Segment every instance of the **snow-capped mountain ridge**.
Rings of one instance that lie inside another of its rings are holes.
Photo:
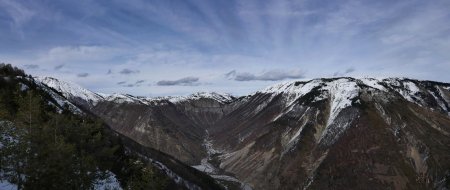
[[[105,99],[102,96],[86,89],[77,84],[63,81],[50,77],[35,77],[35,81],[36,80],[48,86],[61,93],[67,98],[80,98],[83,100],[91,103],[94,104],[99,101]]]
[[[197,100],[202,98],[213,99],[221,103],[228,103],[235,99],[232,95],[224,93],[210,92],[198,92],[190,95],[184,96],[174,96],[152,97],[147,97],[135,96],[128,94],[115,93],[111,94],[97,93],[84,88],[77,84],[60,80],[52,77],[35,77],[35,81],[36,80],[61,93],[65,97],[69,99],[74,98],[79,98],[89,103],[94,105],[100,101],[110,101],[118,103],[138,103],[150,105],[153,102],[168,101],[174,103],[185,102],[191,100]]]
[[[296,100],[312,92],[318,92],[314,97],[313,102],[331,98],[333,107],[333,112],[337,112],[342,109],[351,105],[351,100],[357,96],[359,91],[366,89],[374,91],[383,92],[394,91],[401,95],[407,101],[423,106],[425,103],[420,94],[427,90],[424,85],[431,86],[427,83],[437,83],[430,88],[437,88],[431,93],[443,110],[450,111],[449,104],[449,98],[441,95],[440,91],[450,89],[450,84],[416,80],[405,78],[361,78],[359,79],[347,77],[341,78],[321,78],[304,81],[289,81],[276,84],[252,94],[260,93],[276,95],[283,94],[287,106],[291,105]],[[100,101],[112,101],[118,103],[138,103],[150,105],[155,102],[168,101],[173,103],[177,103],[204,98],[216,100],[221,103],[230,103],[236,98],[231,95],[226,93],[208,92],[199,92],[185,96],[144,97],[137,97],[132,95],[116,93],[112,94],[106,94],[93,92],[84,88],[77,84],[63,81],[50,77],[35,77],[36,80],[61,93],[67,98],[79,98],[93,105]]]
[[[428,81],[423,81],[406,78],[362,78],[358,79],[354,78],[345,77],[341,78],[322,78],[305,81],[292,81],[284,82],[270,86],[255,93],[261,93],[284,94],[288,100],[296,99],[309,93],[314,89],[322,92],[315,99],[315,101],[322,100],[329,97],[338,97],[338,99],[342,99],[342,97],[347,97],[347,99],[351,99],[356,96],[355,92],[365,89],[383,92],[394,91],[400,94],[402,97],[410,102],[423,106],[425,103],[420,95],[420,94],[428,90],[425,88],[437,88],[440,90],[447,90],[450,88],[450,84]],[[343,104],[344,105],[349,106],[348,102]],[[439,99],[445,100],[445,96]],[[435,85],[430,85],[431,82]],[[438,102],[442,100],[437,99]]]
[[[363,78],[359,79],[344,77],[346,78],[334,78],[328,79],[324,78],[305,81],[297,81],[283,82],[266,88],[255,93],[266,94],[270,94],[272,98],[280,95],[285,106],[284,111],[273,120],[277,120],[280,116],[290,113],[300,99],[310,96],[312,100],[302,101],[302,104],[309,102],[312,103],[327,100],[330,108],[325,128],[320,140],[325,139],[325,144],[330,144],[337,140],[340,134],[348,128],[352,120],[344,121],[334,121],[345,108],[351,107],[361,102],[360,95],[363,91],[369,91],[375,94],[384,94],[386,100],[391,96],[387,95],[397,94],[405,100],[422,107],[440,110],[450,116],[450,98],[445,95],[449,92],[444,92],[450,84],[427,81],[422,81],[405,78],[386,78],[382,79],[368,78]]]
[[[217,101],[222,103],[226,103],[230,102],[235,98],[231,95],[226,93],[208,92],[199,92],[186,96],[174,96],[160,97],[163,99],[167,99],[171,102],[174,103],[192,100],[197,100],[203,98],[208,98],[213,99]]]
[[[403,82],[407,81],[428,82],[426,81],[422,81],[413,79],[405,78],[362,78],[342,77],[337,78],[318,78],[310,80],[304,80],[296,81],[298,80],[290,81],[286,81],[267,87],[262,90],[256,92],[265,93],[293,93],[306,92],[302,88],[306,85],[327,85],[330,83],[335,83],[337,80],[340,83],[345,83],[354,82],[371,88],[376,89],[383,91],[387,90],[383,84],[384,83],[389,84],[395,86],[400,86]],[[445,82],[441,84],[446,84]]]

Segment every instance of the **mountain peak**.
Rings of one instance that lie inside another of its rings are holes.
[[[283,82],[266,88],[255,93],[272,94],[272,96],[281,95],[286,103],[287,108],[300,98],[310,95],[311,99],[309,101],[313,103],[327,99],[330,101],[331,107],[329,119],[327,123],[330,124],[341,110],[352,105],[352,102],[358,102],[357,98],[362,91],[371,91],[375,93],[393,93],[398,95],[407,101],[411,102],[420,106],[431,107],[437,104],[439,108],[450,114],[450,98],[446,96],[443,90],[450,90],[450,84],[428,81],[423,81],[406,78],[360,78],[343,77],[339,78],[321,78],[304,81],[293,81]]]
[[[60,80],[52,77],[35,77],[34,79],[46,85],[63,94],[64,97],[69,98],[79,98],[87,102],[94,103],[104,99],[102,96],[86,89],[77,84]]]
[[[342,77],[337,78],[319,78],[310,80],[298,81],[287,81],[276,84],[257,92],[262,93],[282,93],[305,94],[310,92],[314,88],[325,87],[325,90],[334,85],[355,84],[358,89],[368,89],[366,88],[374,89],[386,92],[392,90],[396,91],[403,95],[406,99],[412,101],[410,97],[412,95],[419,93],[424,87],[436,85],[442,86],[445,89],[450,88],[450,84],[438,82],[430,81],[424,81],[401,77],[399,78],[395,77],[387,78],[362,78]]]

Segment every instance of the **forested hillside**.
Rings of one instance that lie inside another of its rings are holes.
[[[170,182],[164,174],[124,147],[119,137],[107,129],[102,122],[85,114],[74,114],[68,110],[68,106],[62,106],[46,92],[37,86],[32,77],[28,76],[21,70],[10,65],[0,64],[0,189],[94,189],[165,189]]]

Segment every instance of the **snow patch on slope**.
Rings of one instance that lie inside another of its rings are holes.
[[[293,95],[300,96],[304,95],[308,93],[314,88],[324,83],[321,79],[317,79],[313,80],[304,82],[296,81],[285,82],[268,87],[258,92],[263,93],[269,93],[280,94],[280,93]]]
[[[103,94],[106,95],[104,98],[106,101],[109,101],[117,103],[131,103],[140,102],[142,101],[138,99],[129,95],[115,93],[110,95]]]
[[[17,190],[18,188],[19,187],[15,184],[13,184],[5,180],[0,180],[0,189],[3,190]]]
[[[287,92],[291,90],[294,84],[294,82],[290,81],[286,81],[268,87],[260,91],[262,93],[275,93],[277,94]]]
[[[304,128],[306,123],[300,127],[297,131],[291,138],[288,143],[288,144],[292,144],[290,143],[295,142],[295,143],[300,139],[298,138],[301,133],[302,132]]]
[[[380,84],[380,80],[379,80],[372,78],[362,78],[357,80],[361,81],[364,84],[372,88],[377,89],[383,91],[387,91],[385,87]]]
[[[352,102],[352,100],[358,96],[360,90],[357,85],[356,82],[350,81],[347,79],[339,79],[327,84],[327,87],[329,90],[331,98],[331,105],[330,114],[329,118],[327,122],[327,126],[331,125],[342,109],[351,106]]]
[[[403,86],[404,84],[406,88],[413,94],[418,94],[416,93],[420,92],[420,89],[416,86],[417,85],[409,81],[405,82],[403,82]]]
[[[307,123],[308,122],[304,122],[295,133],[292,137],[290,137],[289,141],[286,142],[288,143],[283,144],[284,149],[282,153],[282,155],[290,151],[294,148],[295,148],[301,137],[300,135],[304,129]],[[291,130],[289,129],[290,130],[286,131],[286,135],[283,135],[288,138],[289,138],[288,134],[289,134]],[[305,114],[299,119],[302,119]]]
[[[262,93],[283,94],[286,104],[287,109],[294,104],[297,99],[309,93],[315,88],[320,87],[316,90],[320,90],[322,91],[319,95],[314,98],[314,101],[324,100],[322,99],[330,98],[331,109],[330,113],[330,117],[327,123],[330,125],[337,116],[341,110],[351,105],[353,99],[357,97],[360,89],[355,81],[347,78],[343,78],[339,79],[336,79],[328,82],[321,79],[315,79],[310,81],[304,82],[285,82],[272,86],[260,91]]]
[[[315,88],[323,84],[323,80],[319,79],[309,81],[285,82],[271,86],[259,92],[260,93],[268,94],[272,94],[272,96],[275,96],[281,94],[283,95],[286,107],[289,107],[293,105],[297,99],[305,95],[310,92]],[[323,99],[323,96],[319,96],[313,101],[317,101]]]
[[[105,179],[96,181],[96,183],[94,187],[95,190],[122,190],[122,188],[120,185],[120,183],[117,178],[115,174],[110,171],[107,171],[107,174],[109,176]]]
[[[62,110],[61,108],[65,105],[67,105],[69,109],[70,110],[75,113],[79,114],[83,112],[76,106],[65,98],[60,95],[56,93],[52,90],[44,83],[43,83],[38,80],[36,80],[36,84],[42,89],[46,92],[55,100],[57,105],[56,105],[51,102],[48,103],[56,107],[58,112],[61,112]]]
[[[416,84],[410,81],[405,81],[405,79],[393,78],[387,78],[389,79],[384,79],[383,82],[384,82],[388,85],[394,90],[399,93],[402,97],[410,102],[417,104],[421,106],[422,106],[423,102],[421,98],[418,95],[419,91],[420,93],[420,88],[416,86]]]
[[[449,111],[446,106],[445,103],[432,92],[428,90],[429,93],[431,94],[438,104],[442,109],[443,110],[449,112]],[[444,101],[446,101],[445,98]],[[442,95],[441,96],[442,98]]]
[[[450,105],[450,97],[446,95],[446,94],[442,89],[438,88],[439,90],[439,92],[441,96],[444,100],[446,103]]]

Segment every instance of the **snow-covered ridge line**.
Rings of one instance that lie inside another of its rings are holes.
[[[51,77],[35,77],[34,79],[59,92],[63,94],[64,97],[69,99],[72,98],[79,98],[87,102],[94,104],[101,100],[105,99],[104,98],[98,94],[88,90],[84,88],[77,84],[69,82],[62,81]]]
[[[206,98],[213,99],[222,103],[232,102],[231,101],[235,98],[231,95],[226,93],[208,92],[199,92],[186,96],[172,96],[166,97],[167,99],[173,103],[181,102],[191,100],[197,100],[202,98]]]
[[[79,98],[85,101],[94,105],[100,101],[112,101],[118,103],[140,103],[149,105],[153,102],[161,101],[166,100],[175,103],[183,102],[191,100],[197,100],[202,98],[213,99],[217,101],[222,103],[226,103],[231,102],[234,98],[232,95],[224,93],[208,92],[200,92],[185,96],[175,96],[157,97],[153,98],[149,97],[138,97],[127,94],[123,94],[115,93],[112,94],[96,93],[86,89],[77,84],[69,82],[62,81],[51,77],[35,77],[34,79],[39,82],[61,93],[65,98],[70,99]]]
[[[318,101],[338,95],[336,104],[338,109],[342,109],[350,105],[347,100],[354,98],[356,93],[364,88],[382,92],[395,91],[405,99],[416,104],[423,105],[423,101],[419,95],[423,90],[423,85],[433,81],[423,81],[404,78],[362,78],[358,79],[347,77],[340,78],[323,78],[299,81],[291,81],[279,83],[256,92],[250,95],[261,93],[269,93],[274,95],[283,94],[287,105],[291,105],[299,98],[315,90],[321,91],[314,97],[314,101]],[[221,103],[229,103],[236,99],[230,94],[211,92],[200,92],[185,96],[146,97],[138,97],[126,94],[108,94],[96,93],[86,89],[74,83],[66,82],[50,77],[35,77],[35,80],[59,92],[66,98],[70,100],[77,99],[83,100],[93,105],[100,101],[111,101],[119,103],[137,103],[149,105],[159,104],[164,102],[181,103],[192,100],[197,100],[202,98],[215,100]],[[445,83],[433,82],[439,85],[445,90],[450,90],[450,84]],[[343,102],[337,100],[342,100]]]
[[[119,93],[110,94],[96,93],[102,96],[105,101],[112,101],[118,103],[139,103],[149,105],[158,104],[162,101],[168,101],[172,103],[180,103],[192,100],[198,100],[203,98],[208,99],[212,99],[217,101],[221,103],[228,103],[234,100],[234,97],[231,95],[223,93],[210,92],[199,92],[190,95],[184,96],[175,96],[153,97],[143,97],[135,96],[127,94],[117,94]]]
[[[79,114],[83,112],[76,106],[71,102],[67,100],[67,98],[60,95],[56,93],[48,87],[49,86],[39,80],[35,80],[36,84],[42,89],[46,92],[55,100],[57,105],[52,104],[54,103],[49,102],[49,104],[51,104],[55,106],[60,113],[62,110],[61,108],[65,105],[67,105],[72,112]]]
[[[342,77],[337,78],[318,78],[310,80],[290,81],[285,81],[265,88],[254,93],[298,93],[303,85],[312,83],[315,84],[319,83],[320,84],[324,84],[336,81],[346,82],[350,82],[350,81],[358,83],[358,84],[362,84],[371,88],[383,91],[387,91],[388,90],[385,85],[392,86],[401,87],[406,84],[408,89],[410,86],[412,91],[416,90],[410,84],[431,82],[436,83],[443,86],[444,89],[450,90],[450,83],[437,82],[433,81],[412,79],[403,77],[397,78],[393,77],[387,78],[362,78]]]
[[[275,95],[282,94],[287,97],[288,101],[293,101],[305,95],[315,89],[323,91],[316,97],[316,101],[332,96],[337,93],[341,93],[342,90],[349,90],[345,88],[331,88],[334,86],[352,86],[356,83],[354,90],[359,90],[366,89],[384,92],[394,91],[401,95],[406,100],[423,106],[424,103],[419,94],[427,91],[427,83],[433,83],[439,86],[443,89],[450,90],[450,84],[423,80],[419,80],[404,78],[359,78],[361,79],[346,77],[341,78],[324,78],[314,79],[307,81],[291,81],[279,83],[256,92],[257,93],[273,94]],[[343,93],[343,95],[348,95],[348,98],[352,98],[354,94],[349,94]],[[335,89],[332,93],[330,89]]]

